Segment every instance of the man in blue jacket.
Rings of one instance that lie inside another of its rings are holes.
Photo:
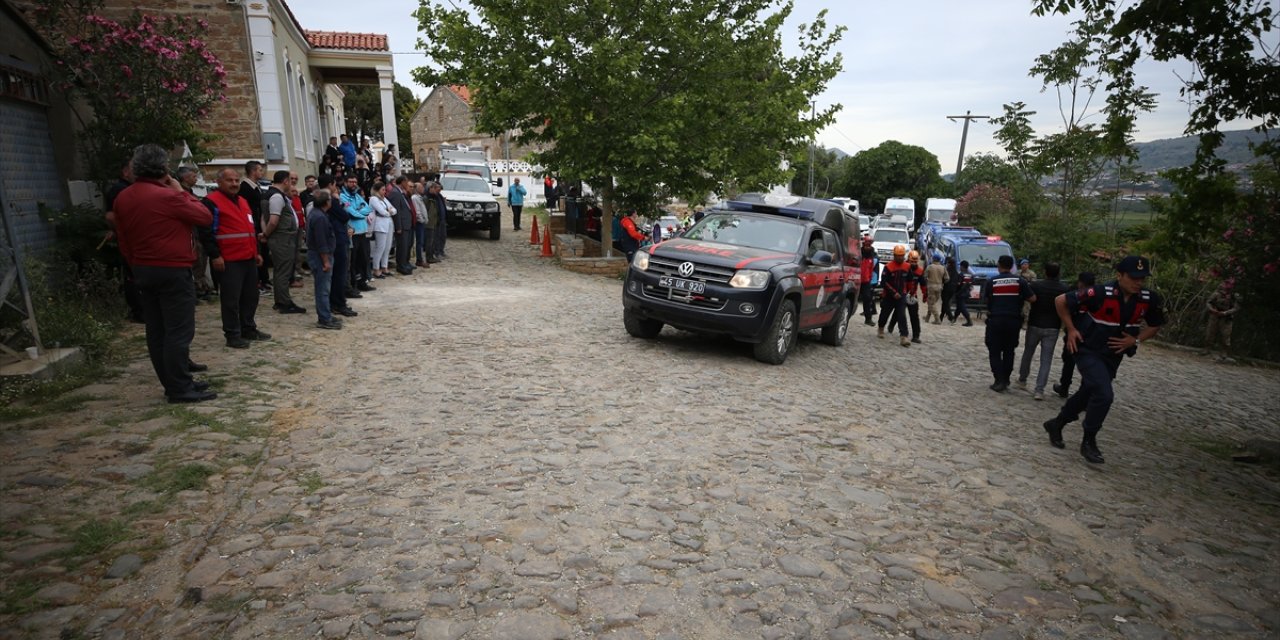
[[[512,211],[513,217],[513,223],[514,230],[521,230],[521,217],[524,197],[528,194],[525,188],[520,182],[520,178],[514,178],[508,189],[508,203]]]
[[[353,173],[355,168],[357,151],[355,146],[347,134],[342,134],[340,143],[338,149],[341,154],[346,170],[346,174],[349,175]]]
[[[351,262],[350,266],[356,290],[368,292],[376,289],[368,283],[371,278],[370,249],[370,240],[367,234],[369,230],[368,220],[373,214],[372,207],[365,199],[360,190],[356,176],[348,175],[340,196],[340,201],[349,214],[348,226],[352,231],[352,247],[350,255]]]

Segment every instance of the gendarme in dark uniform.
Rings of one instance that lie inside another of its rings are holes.
[[[1104,459],[1095,441],[1114,399],[1112,384],[1123,356],[1133,356],[1139,343],[1156,335],[1165,321],[1160,296],[1143,286],[1150,273],[1148,259],[1138,256],[1129,256],[1117,263],[1118,279],[1109,283],[1062,294],[1056,300],[1057,310],[1067,332],[1066,349],[1074,351],[1076,367],[1082,378],[1081,388],[1067,400],[1057,416],[1043,423],[1052,445],[1058,448],[1066,447],[1062,439],[1062,428],[1084,413],[1081,453],[1089,463],[1103,463]]]

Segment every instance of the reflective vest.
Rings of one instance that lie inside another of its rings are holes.
[[[258,244],[256,238],[256,229],[251,211],[247,202],[238,196],[233,200],[218,189],[208,194],[207,199],[215,205],[214,213],[213,232],[222,258],[229,262],[255,259],[258,254]]]
[[[1080,308],[1083,313],[1077,319],[1077,328],[1084,338],[1085,345],[1093,350],[1103,351],[1108,349],[1107,342],[1110,338],[1120,337],[1126,334],[1135,336],[1140,332],[1142,324],[1152,306],[1152,293],[1146,289],[1141,289],[1130,301],[1131,308],[1126,316],[1120,288],[1112,284],[1105,284],[1088,289],[1079,295]]]

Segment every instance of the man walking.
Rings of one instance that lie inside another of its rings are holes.
[[[986,322],[985,343],[989,352],[990,366],[995,382],[989,387],[996,392],[1003,392],[1008,388],[1014,365],[1014,358],[1022,322],[1022,308],[1024,301],[1034,302],[1036,298],[1027,282],[1012,272],[1014,258],[1003,254],[998,261],[998,274],[987,281],[984,286],[982,296],[988,310]]]
[[[256,286],[258,267],[262,262],[253,219],[248,203],[237,192],[239,177],[234,169],[225,168],[217,173],[217,188],[202,201],[212,215],[212,223],[200,233],[202,245],[209,256],[212,269],[220,275],[220,308],[223,333],[228,347],[239,349],[249,348],[251,339],[264,340],[271,337],[257,328],[255,315],[260,300]]]
[[[334,274],[332,258],[339,236],[330,224],[328,213],[331,207],[331,194],[327,191],[319,190],[314,195],[313,204],[307,220],[307,242],[309,249],[308,258],[314,280],[316,310],[318,319],[317,326],[323,329],[342,329],[342,322],[332,316],[330,293],[332,281]],[[345,228],[340,233],[345,241]]]
[[[121,252],[132,269],[141,300],[148,350],[152,365],[170,403],[199,402],[216,398],[206,383],[193,380],[189,367],[190,344],[194,336],[196,296],[191,271],[195,258],[192,242],[194,227],[212,224],[212,215],[193,196],[185,192],[168,173],[168,159],[165,150],[155,144],[144,144],[135,149],[132,160],[135,183],[120,193],[112,205]]]
[[[934,324],[941,324],[942,317],[945,312],[944,299],[944,285],[949,282],[950,278],[946,268],[942,263],[939,255],[934,255],[930,265],[925,270],[925,277],[927,284],[927,312],[925,320],[930,321],[931,317]]]
[[[1066,348],[1066,337],[1064,333],[1064,345],[1061,357],[1062,363],[1062,368],[1059,382],[1053,386],[1053,390],[1060,398],[1067,398],[1069,389],[1072,382],[1075,369],[1075,361],[1074,354]],[[1080,294],[1096,285],[1095,275],[1091,272],[1081,272],[1078,277],[1075,291]]]
[[[863,238],[861,249],[859,298],[863,308],[864,322],[867,326],[875,326],[875,303],[874,290],[879,281],[878,268],[879,262],[872,244],[872,239],[868,236]]]
[[[1069,290],[1067,285],[1059,281],[1060,267],[1057,263],[1050,262],[1045,265],[1046,278],[1033,281],[1030,286],[1035,297],[1030,308],[1025,336],[1024,349],[1020,362],[1018,387],[1026,389],[1032,358],[1038,348],[1040,352],[1040,361],[1033,396],[1036,401],[1044,400],[1044,392],[1049,376],[1061,322],[1057,315],[1055,298]]]
[[[1229,282],[1223,282],[1207,302],[1206,307],[1209,314],[1206,328],[1205,343],[1205,354],[1211,353],[1220,341],[1224,353],[1230,349],[1234,317],[1240,310],[1239,300],[1233,288]]]
[[[955,324],[956,318],[963,316],[965,320],[964,327],[972,326],[971,318],[967,306],[971,296],[973,284],[975,277],[967,261],[961,260],[958,275],[958,282],[954,297],[955,309],[951,317],[951,324]]]
[[[524,197],[528,194],[525,188],[521,183],[519,178],[514,178],[508,189],[508,203],[513,215],[513,226],[516,231],[521,230],[521,218],[524,201]]]
[[[882,303],[878,324],[878,338],[885,338],[885,325],[891,321],[898,326],[901,346],[910,347],[911,341],[907,335],[906,298],[908,285],[912,276],[910,266],[905,262],[906,248],[902,245],[896,245],[893,250],[893,260],[886,264],[881,275]]]
[[[1150,273],[1147,258],[1128,255],[1117,264],[1118,278],[1110,283],[1090,288],[1081,293],[1071,292],[1059,296],[1055,302],[1059,317],[1067,333],[1066,348],[1074,353],[1082,381],[1080,389],[1066,401],[1058,414],[1043,424],[1053,447],[1065,448],[1061,430],[1084,413],[1081,454],[1089,463],[1098,464],[1105,462],[1096,439],[1114,400],[1112,382],[1124,356],[1133,356],[1140,343],[1155,336],[1165,322],[1161,297],[1143,286]]]
[[[273,269],[272,283],[275,303],[273,309],[283,314],[305,314],[306,309],[296,304],[291,298],[290,287],[294,277],[298,250],[298,222],[291,203],[291,180],[289,171],[281,170],[274,173],[271,185],[265,194],[268,215],[264,222],[261,238],[269,248]]]
[[[410,255],[412,251],[415,211],[409,199],[407,191],[409,181],[406,176],[399,176],[387,191],[387,198],[396,211],[393,219],[396,271],[402,275],[413,275],[414,265],[411,261]]]

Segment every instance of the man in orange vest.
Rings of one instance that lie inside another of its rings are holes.
[[[202,230],[201,241],[210,259],[211,268],[221,273],[220,299],[222,324],[227,346],[238,349],[248,348],[251,340],[268,340],[270,335],[258,329],[255,318],[259,300],[257,286],[257,269],[263,262],[259,249],[256,229],[249,203],[238,195],[240,177],[234,169],[224,168],[217,175],[218,188],[202,200],[213,215],[212,226]]]

